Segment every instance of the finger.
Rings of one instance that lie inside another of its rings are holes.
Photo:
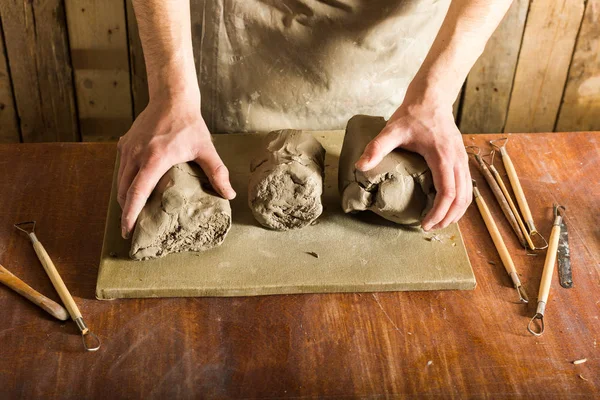
[[[446,161],[439,157],[433,160],[426,160],[431,170],[435,188],[437,192],[432,209],[428,212],[422,223],[422,228],[427,231],[440,222],[446,215],[456,196],[456,190],[454,172],[454,167]]]
[[[123,210],[126,202],[127,192],[133,180],[138,172],[138,169],[133,162],[128,162],[124,160],[124,163],[120,166],[120,170],[119,172],[120,176],[117,183],[118,187],[117,198],[118,202]]]
[[[464,179],[466,186],[466,200],[462,211],[460,214],[453,222],[454,223],[458,222],[464,215],[464,214],[468,208],[472,201],[472,189],[473,189],[470,172],[468,166],[467,164],[467,166],[464,170]]]
[[[220,195],[229,200],[236,198],[236,193],[232,187],[229,178],[229,172],[223,162],[214,148],[213,147],[205,150],[204,154],[194,160],[202,169],[207,176],[212,186]]]
[[[160,179],[167,171],[171,167],[166,163],[157,161],[146,164],[140,168],[127,191],[125,205],[121,222],[122,238],[128,238],[142,209],[151,193]]]
[[[392,132],[396,132],[390,128],[384,128],[372,141],[367,144],[363,153],[355,165],[356,168],[361,171],[367,171],[378,165],[383,159],[387,155],[401,144],[398,137]]]
[[[432,227],[432,229],[441,229],[446,227],[456,219],[460,218],[464,212],[466,201],[467,190],[464,173],[459,166],[455,166],[454,171],[456,190],[456,196],[444,218],[437,224]]]

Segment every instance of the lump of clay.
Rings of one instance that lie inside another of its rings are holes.
[[[323,191],[324,165],[325,151],[321,144],[309,133],[296,130],[280,130],[271,132],[266,136],[258,154],[251,163],[251,173],[248,192],[248,203],[256,220],[263,226],[276,230],[285,230],[304,227],[314,221],[322,212],[321,196]]]
[[[141,260],[161,257],[170,253],[186,251],[203,251],[219,245],[223,242],[231,224],[231,210],[229,201],[219,196],[213,191],[205,174],[196,164],[188,163],[182,163],[174,166],[161,178],[140,214],[133,234],[130,255],[132,259]]]
[[[397,149],[385,157],[379,165],[369,171],[363,172],[356,169],[355,164],[362,154],[366,146],[387,124],[384,118],[362,115],[356,115],[350,119],[347,125],[339,162],[338,186],[342,199],[342,209],[347,213],[370,210],[391,221],[405,225],[418,225],[426,213],[432,207],[435,194],[431,172],[423,157],[415,153]]]

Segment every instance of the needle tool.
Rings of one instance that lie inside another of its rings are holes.
[[[97,351],[100,347],[100,339],[88,328],[83,319],[82,315],[50,257],[41,243],[35,234],[35,221],[29,221],[15,224],[15,227],[26,234],[31,241],[35,252],[67,310],[80,331],[85,350],[90,351]]]

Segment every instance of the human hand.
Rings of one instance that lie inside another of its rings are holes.
[[[411,98],[407,93],[407,98],[388,121],[384,129],[367,145],[363,154],[356,164],[356,168],[362,171],[367,171],[378,165],[387,154],[399,147],[422,155],[430,168],[437,193],[432,208],[427,214],[422,222],[422,227],[425,231],[443,228],[459,220],[466,210],[472,199],[472,187],[467,154],[459,131],[452,116],[452,104],[440,104],[420,98]]]
[[[175,164],[190,161],[196,162],[206,174],[215,190],[226,199],[233,199],[236,194],[229,181],[229,173],[213,145],[209,131],[201,115],[199,98],[193,96],[173,98],[165,95],[166,98],[150,102],[146,109],[139,115],[128,132],[119,141],[120,165],[118,173],[118,201],[123,211],[121,221],[122,236],[127,239],[133,229],[138,216],[151,193],[162,176]]]

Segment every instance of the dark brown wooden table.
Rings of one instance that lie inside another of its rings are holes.
[[[0,398],[68,398],[107,399],[126,398],[337,397],[405,395],[451,398],[578,397],[597,398],[600,391],[600,158],[599,133],[512,134],[508,147],[529,200],[537,226],[548,237],[551,227],[553,201],[566,206],[575,288],[561,288],[555,275],[546,315],[548,331],[539,339],[528,334],[525,327],[535,310],[535,301],[545,255],[529,256],[518,244],[478,171],[473,173],[490,205],[533,301],[527,306],[516,303],[516,295],[476,208],[472,205],[460,224],[478,283],[475,291],[294,295],[245,298],[197,298],[96,301],[94,292],[115,154],[114,144],[22,144],[0,146],[0,263],[48,297],[59,300],[27,240],[12,228],[14,222],[37,219],[38,233],[89,323],[104,342],[98,353],[84,353],[74,324],[58,322],[4,286],[0,286]],[[498,135],[467,135],[464,143],[484,146]],[[572,365],[572,360],[587,358],[587,363]]]

